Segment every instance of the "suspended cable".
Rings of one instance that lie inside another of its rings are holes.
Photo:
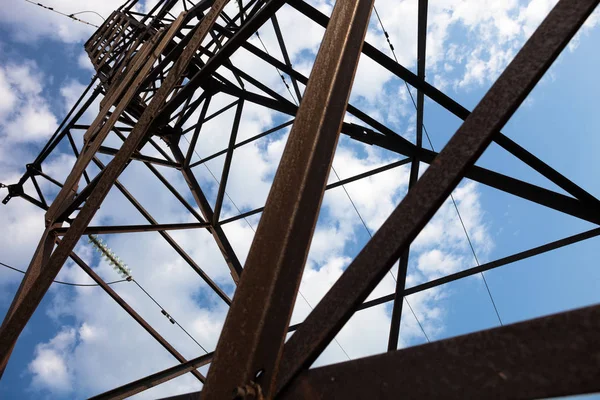
[[[93,11],[84,11],[73,14],[67,14],[59,11],[50,6],[46,6],[40,3],[34,2],[30,0],[23,0],[29,3],[40,7],[44,9],[48,10],[66,17],[69,18],[74,21],[78,22],[98,28],[99,28],[99,26],[83,20],[76,17],[74,15],[86,12],[90,12],[95,13],[99,15],[104,19],[101,15]]]
[[[453,195],[450,193],[450,199],[454,206],[459,220],[468,242],[470,248],[477,266],[480,266],[478,258],[467,229],[462,218],[457,204]],[[399,64],[394,48],[390,40],[388,32],[385,29],[382,21],[376,7],[374,7],[375,13],[393,56],[394,60]],[[489,297],[500,325],[504,326],[498,310],[489,286],[483,272],[480,273]],[[418,106],[406,81],[403,80],[404,84],[413,104],[414,108],[418,113]],[[423,121],[422,127],[432,151],[436,151],[435,150],[431,139]]]
[[[69,286],[84,287],[94,287],[99,286],[101,285],[95,284],[87,284],[73,283],[54,280],[53,283],[65,285]],[[18,272],[22,274],[26,274],[26,271],[13,267],[4,263],[0,262],[0,265],[12,270]],[[105,283],[108,285],[112,285],[114,284],[129,281],[126,279],[121,280],[110,282]]]
[[[296,105],[298,105],[299,104],[292,92],[283,73],[279,70],[277,66],[273,65],[285,86],[288,92]],[[265,52],[270,56],[270,54],[261,37],[260,36],[258,30],[254,33],[260,42]],[[247,19],[247,14],[241,9],[240,5],[238,1],[238,8],[241,14],[243,12]]]
[[[146,295],[149,298],[160,308],[161,312],[172,324],[176,325],[206,353],[208,353],[206,349],[181,325],[151,296],[133,277],[131,274],[131,270],[108,246],[103,240],[94,235],[88,235],[89,241],[101,254],[110,264],[115,270],[125,278],[124,280],[134,282]]]
[[[101,18],[105,21],[106,21],[106,17],[105,19],[102,15],[95,11],[87,10],[85,11],[84,11],[73,13],[68,16],[72,17],[74,17],[73,16],[85,13],[90,13],[95,14]]]
[[[355,204],[344,185],[342,187],[352,205],[354,209],[357,214],[370,238],[373,238],[370,229],[369,229]],[[404,297],[404,301],[406,302],[410,309],[412,314],[419,326],[428,343],[430,340],[424,329],[424,328],[420,321],[406,297]],[[336,176],[339,182],[341,179],[332,164],[332,170]],[[388,272],[397,284],[397,279],[394,275],[390,269]]]
[[[161,312],[171,323],[176,325],[191,339],[206,353],[208,353],[208,351],[181,325],[158,303],[155,298],[150,295],[134,278],[133,281],[161,310]]]

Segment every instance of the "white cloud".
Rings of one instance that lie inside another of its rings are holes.
[[[0,102],[0,138],[6,143],[13,143],[36,142],[47,138],[57,127],[57,119],[50,110],[49,104],[42,95],[43,86],[45,77],[39,70],[36,64],[31,61],[26,61],[20,64],[8,63],[0,68],[0,98],[5,99]]]
[[[83,69],[88,70],[92,72],[95,72],[93,65],[87,53],[83,51],[77,59],[78,66]]]
[[[68,368],[66,358],[68,357],[76,339],[76,333],[75,329],[69,328],[63,328],[55,337],[48,342],[37,345],[35,351],[35,357],[28,366],[29,372],[33,374],[32,385],[35,389],[44,388],[56,393],[70,392],[72,389],[72,381],[71,372]]]

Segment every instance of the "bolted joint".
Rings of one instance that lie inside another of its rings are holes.
[[[261,386],[255,382],[251,381],[250,383],[244,386],[235,388],[233,394],[233,400],[264,400],[264,395],[263,397]]]
[[[4,198],[2,202],[3,204],[7,204],[13,197],[19,197],[24,194],[24,192],[22,184],[18,184],[6,185],[3,184],[2,187],[6,187],[8,190],[8,195]]]
[[[26,168],[28,172],[31,176],[36,176],[40,174],[41,170],[41,166],[33,164],[28,164],[27,163]]]

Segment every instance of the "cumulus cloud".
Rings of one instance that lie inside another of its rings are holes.
[[[0,117],[0,138],[6,143],[13,143],[36,142],[47,139],[57,126],[57,119],[51,111],[49,104],[42,94],[45,77],[33,61],[27,61],[20,64],[8,63],[0,67]]]
[[[48,342],[37,345],[35,351],[35,357],[28,366],[29,372],[33,374],[32,385],[37,388],[42,387],[51,391],[61,393],[72,391],[72,382],[71,373],[68,368],[66,358],[70,356],[70,351],[75,343],[76,339],[76,331],[72,328],[63,328],[57,335]]]

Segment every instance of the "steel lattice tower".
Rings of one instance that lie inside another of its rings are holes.
[[[136,11],[137,0],[130,0],[111,15],[84,46],[97,72],[92,82],[19,182],[9,186],[8,198],[21,197],[45,210],[45,231],[0,330],[0,367],[3,372],[17,339],[65,262],[71,258],[181,364],[98,396],[102,398],[124,398],[188,372],[205,384],[201,399],[261,398],[395,398],[400,395],[412,398],[536,398],[600,391],[600,305],[402,350],[397,350],[403,300],[406,296],[599,235],[598,228],[409,288],[404,287],[410,244],[463,177],[595,224],[600,223],[600,201],[500,132],[502,128],[598,4],[598,0],[561,0],[472,112],[425,81],[427,0],[419,0],[417,75],[364,41],[373,0],[338,0],[330,18],[301,0],[161,0],[147,15]],[[73,251],[82,235],[157,231],[230,309],[216,351],[188,361],[139,315]],[[288,326],[324,191],[405,164],[411,164],[409,193],[301,325]],[[360,53],[417,89],[417,142],[411,142],[348,102]],[[220,217],[235,149],[290,126],[291,131],[265,206],[227,219]],[[320,368],[307,369],[355,312],[387,302],[394,303],[388,353]],[[130,163],[143,163],[196,219],[193,223],[159,224],[117,178]],[[291,65],[276,14],[285,4],[326,30],[309,79]],[[403,160],[329,185],[327,180],[340,133],[354,140],[402,155]],[[169,231],[202,228],[211,233],[237,286],[234,300],[180,247]],[[478,158],[492,141],[567,192],[567,196],[475,165]],[[424,96],[465,121],[440,154],[422,147]],[[148,222],[144,225],[91,226],[90,222],[112,188],[120,190]],[[230,57],[242,49],[288,76],[299,106],[231,62]],[[235,110],[227,148],[193,162],[194,149],[201,144],[203,123],[230,109]],[[236,141],[245,103],[263,107],[285,116],[285,122],[245,141]],[[263,212],[246,263],[242,265],[222,227],[227,223]],[[221,155],[225,160],[215,205],[211,206],[192,168]],[[43,172],[44,161],[61,146],[69,146],[78,161],[63,182]],[[271,24],[277,36],[282,61],[248,41],[263,24]],[[400,265],[396,293],[365,302],[369,294],[399,259]],[[156,167],[172,168],[182,174],[196,202],[192,206]],[[209,116],[210,100],[220,94],[231,96],[234,101]],[[47,179],[60,190],[50,203],[37,181]],[[82,123],[82,116],[100,99],[100,108],[92,124]],[[110,134],[123,140],[119,149],[105,145]],[[211,363],[207,379],[196,368]],[[431,165],[419,179],[419,163]],[[443,376],[432,385],[423,376]],[[105,166],[98,154],[114,156]],[[356,123],[344,122],[346,112],[354,117]],[[176,398],[199,398],[198,392]]]

